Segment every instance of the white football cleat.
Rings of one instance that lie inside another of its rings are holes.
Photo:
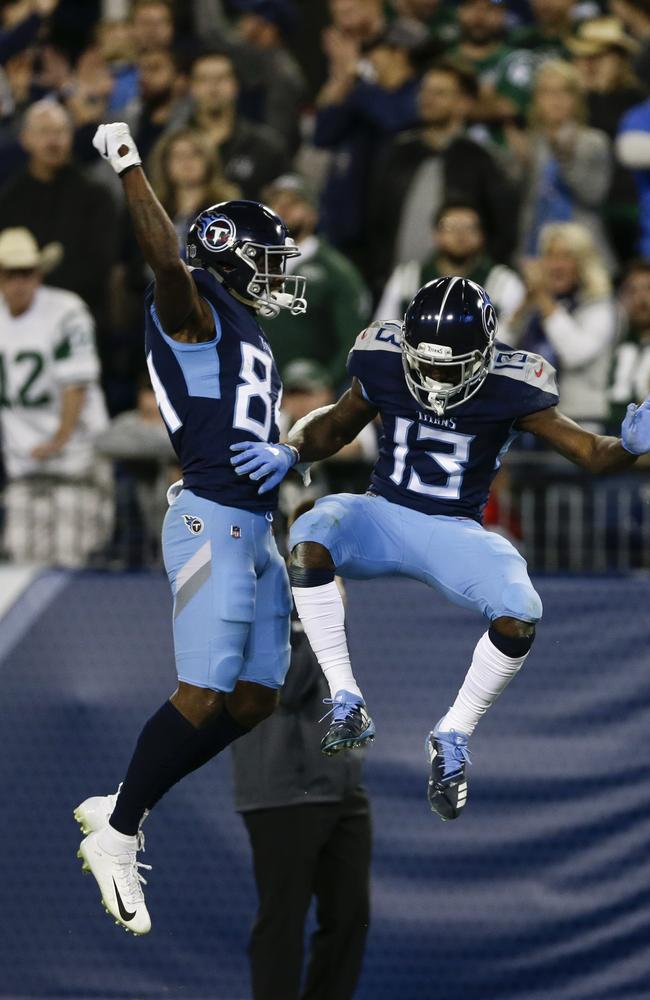
[[[116,922],[136,935],[147,934],[151,928],[151,921],[146,907],[142,886],[147,882],[138,869],[142,868],[150,870],[151,866],[137,861],[137,851],[144,848],[142,834],[138,834],[137,845],[132,849],[125,848],[123,853],[113,855],[104,850],[99,843],[101,831],[93,831],[81,843],[76,856],[82,860],[82,870],[93,874],[99,886],[104,907],[114,917]]]
[[[86,799],[76,807],[73,813],[74,818],[80,826],[82,832],[86,835],[98,830],[107,824],[115,806],[119,792],[119,787],[118,792],[107,796],[94,796]]]
[[[107,824],[115,806],[121,787],[121,783],[116,793],[105,796],[94,796],[86,799],[76,807],[73,813],[74,818],[80,826],[82,832],[86,835],[98,830]],[[144,822],[149,813],[146,809],[141,822]]]

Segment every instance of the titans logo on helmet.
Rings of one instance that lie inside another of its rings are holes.
[[[493,340],[496,335],[498,326],[498,322],[496,312],[492,305],[489,301],[485,303],[482,314],[483,327],[488,337]]]
[[[227,217],[223,215],[219,215],[214,217],[206,219],[198,235],[201,242],[209,251],[218,252],[228,249],[233,245],[236,235],[236,230],[233,222]]]

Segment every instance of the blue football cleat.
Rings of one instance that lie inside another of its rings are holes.
[[[365,703],[361,697],[344,690],[339,690],[333,699],[325,699],[325,704],[330,704],[334,707],[323,718],[331,714],[332,720],[327,732],[321,742],[321,751],[326,755],[332,755],[342,751],[360,747],[374,739],[376,730],[373,722],[367,712]]]
[[[467,801],[467,789],[466,766],[471,763],[468,746],[468,737],[463,733],[454,730],[442,731],[437,728],[427,736],[426,749],[431,768],[431,774],[428,784],[428,799],[432,810],[444,820],[452,820],[457,818]]]

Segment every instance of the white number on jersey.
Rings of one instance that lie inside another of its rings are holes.
[[[395,422],[394,441],[394,467],[390,479],[398,486],[402,485],[407,469],[409,473],[406,488],[410,491],[438,499],[459,500],[466,465],[469,458],[469,449],[475,435],[463,434],[424,424],[418,424],[417,440],[429,440],[451,445],[451,452],[426,451],[426,455],[434,461],[447,475],[446,485],[431,485],[423,481],[409,460],[408,434],[415,421],[398,416]]]
[[[244,382],[238,386],[236,395],[233,427],[251,433],[265,442],[269,440],[273,411],[271,391],[272,360],[269,355],[250,343],[241,342],[242,361],[240,377]],[[264,408],[264,419],[261,421],[250,415],[250,403],[253,398],[261,398]],[[262,368],[264,373],[261,378],[255,368],[256,360]]]
[[[153,389],[160,412],[171,434],[175,433],[182,425],[182,422],[173,406],[159,377],[154,364],[151,351],[147,354],[147,364]]]

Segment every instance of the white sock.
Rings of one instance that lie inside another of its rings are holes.
[[[486,631],[480,639],[474,651],[472,662],[454,703],[437,727],[442,731],[455,730],[471,736],[480,719],[501,693],[520,669],[528,655],[514,658],[508,657],[495,647]]]
[[[296,608],[308,639],[329,685],[332,698],[341,689],[362,697],[353,675],[345,630],[345,612],[342,598],[336,583],[333,581],[327,584],[313,587],[292,587]]]
[[[101,829],[98,835],[98,843],[101,849],[114,856],[122,855],[128,851],[132,851],[137,850],[137,836],[132,836],[123,834],[115,829],[109,823]]]

